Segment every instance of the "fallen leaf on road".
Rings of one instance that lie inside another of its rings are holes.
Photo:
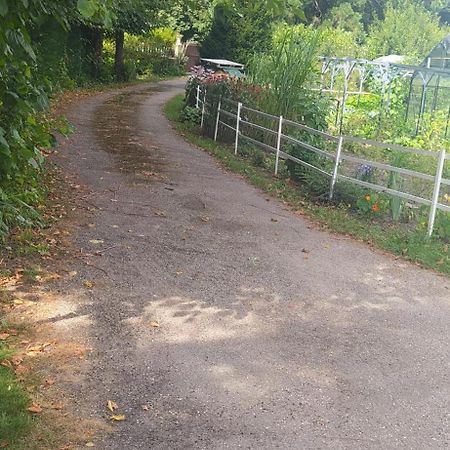
[[[110,418],[111,420],[116,421],[124,421],[125,419],[125,415],[112,415]]]
[[[114,401],[110,400],[108,400],[107,403],[107,408],[112,412],[118,408],[118,406]]]
[[[38,345],[28,348],[26,352],[26,355],[30,357],[34,357],[41,353],[42,353],[49,350],[48,347],[51,347],[52,344],[50,343],[46,343]]]
[[[271,217],[271,222],[278,222],[278,219],[272,218]]]
[[[205,222],[205,223],[209,222],[210,218],[206,216],[202,216],[204,217],[201,217],[201,221]]]
[[[28,408],[27,409],[28,411],[34,413],[40,413],[42,412],[42,408],[39,404],[35,403],[34,403]]]
[[[94,285],[93,281],[87,280],[86,279],[83,283],[84,287],[86,287],[88,289],[92,289]]]
[[[86,445],[86,447],[95,447],[95,444],[92,442],[87,442]]]
[[[148,410],[150,409],[148,405],[143,405],[141,406],[142,410],[146,411],[150,411]]]
[[[302,253],[308,253],[306,254],[310,253],[310,250],[304,248],[300,251],[302,251]]]
[[[156,210],[155,209],[154,214],[157,216],[163,217],[167,217],[166,213],[164,211]]]
[[[104,240],[98,239],[93,239],[88,241],[92,244],[98,245],[99,244],[103,244],[104,242]]]
[[[20,365],[23,361],[23,357],[19,355],[14,355],[11,360],[14,365],[16,366]]]
[[[183,273],[183,271],[177,271],[176,274],[176,276],[181,276]]]
[[[149,325],[150,327],[159,328],[160,326],[160,324],[158,322],[154,321],[150,322]]]
[[[60,410],[64,409],[64,404],[63,402],[59,402],[54,404],[53,404],[49,407],[52,409],[56,410]]]

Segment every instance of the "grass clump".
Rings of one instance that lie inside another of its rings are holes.
[[[181,111],[184,105],[183,94],[171,98],[165,107],[165,114],[179,132],[191,143],[205,150],[214,156],[229,170],[244,176],[255,186],[268,193],[284,201],[295,209],[300,209],[309,217],[331,231],[346,234],[428,268],[434,269],[445,274],[450,274],[450,258],[449,245],[438,238],[429,238],[421,231],[404,228],[396,224],[384,225],[355,214],[343,206],[324,205],[308,199],[307,193],[302,192],[302,187],[287,178],[282,179],[275,176],[265,168],[253,165],[246,157],[236,155],[225,145],[216,143],[212,139],[201,136],[198,127],[181,120]]]
[[[13,371],[9,368],[1,365],[1,363],[8,360],[12,355],[12,351],[4,344],[0,340],[0,447],[13,448],[30,428],[32,420],[29,413],[26,411],[29,401],[28,397],[23,387],[18,382]]]

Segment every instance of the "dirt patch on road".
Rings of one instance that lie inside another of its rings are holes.
[[[153,93],[159,91],[154,87],[145,90],[121,93],[106,101],[97,108],[95,113],[96,135],[102,148],[115,156],[117,170],[127,175],[133,184],[143,184],[158,180],[164,179],[164,169],[166,164],[162,161],[159,147],[149,140],[152,134],[137,130],[134,125],[138,120],[137,114],[144,99]]]

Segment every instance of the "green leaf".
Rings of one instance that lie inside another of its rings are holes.
[[[92,0],[78,0],[77,3],[77,7],[80,14],[86,18],[92,18],[96,12],[97,11],[97,7],[96,3]]]
[[[9,150],[9,144],[6,139],[5,139],[3,135],[0,135],[0,145],[4,147],[7,150]]]
[[[29,158],[28,162],[34,169],[38,169],[39,168],[39,164],[37,162],[34,158]]]
[[[0,16],[1,16],[5,17],[8,12],[8,5],[7,0],[0,0]]]

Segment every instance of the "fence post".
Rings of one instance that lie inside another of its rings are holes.
[[[444,167],[446,154],[445,149],[442,149],[440,152],[438,162],[433,193],[432,201],[430,209],[429,219],[428,224],[428,235],[430,238],[433,232],[437,208],[437,205],[439,201],[439,198]]]
[[[241,113],[242,103],[240,102],[238,103],[237,118],[236,128],[235,147],[235,153],[236,155],[238,151],[239,135],[240,123],[241,117]]]
[[[201,129],[203,129],[204,121],[205,112],[206,96],[206,89],[203,96],[202,108],[201,117]]]
[[[214,137],[214,141],[217,141],[218,130],[220,117],[221,105],[221,100],[219,99],[217,111],[216,121],[215,126]]]
[[[199,109],[200,95],[200,87],[201,86],[197,85],[196,96],[196,108]]]
[[[276,154],[275,169],[275,175],[279,174],[278,173],[279,159],[281,147],[282,128],[283,124],[283,116],[279,116],[279,122],[277,140]]]
[[[341,158],[341,154],[343,145],[343,137],[341,134],[339,137],[336,153],[334,166],[330,187],[329,199],[330,201],[333,199],[335,187],[337,181],[338,173],[339,166]]]

